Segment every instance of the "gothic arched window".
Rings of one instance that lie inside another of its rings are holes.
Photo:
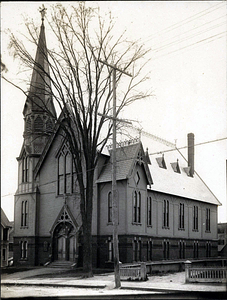
[[[71,154],[68,150],[66,146],[64,146],[59,154],[57,162],[58,162],[58,195],[68,194],[72,193],[73,186],[72,182],[73,177],[72,168],[72,158]]]

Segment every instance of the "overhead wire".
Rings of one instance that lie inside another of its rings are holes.
[[[218,9],[223,5],[223,3],[219,3],[198,13],[187,18],[172,25],[156,33],[145,39],[144,38],[144,42],[147,42],[151,40],[155,36],[159,36],[159,38],[161,33],[163,36],[163,32],[165,33],[176,29],[177,28],[181,27],[181,26],[186,24],[194,20],[201,18],[201,17],[210,13]],[[197,17],[195,16],[202,14],[201,16]],[[212,11],[207,12],[205,11],[210,10]],[[204,13],[205,12],[207,13]],[[193,20],[190,20],[191,19]]]
[[[149,157],[150,156],[161,154],[178,150],[178,151],[184,149],[188,148],[188,146],[184,146],[182,147],[176,147],[172,149],[165,150],[159,151],[152,153],[148,153]],[[227,139],[227,137],[223,137],[223,138],[207,141],[195,144],[194,147],[198,146],[211,143],[222,141]],[[122,159],[117,160],[118,163],[121,162],[135,159],[137,158],[137,154],[136,156],[133,156]],[[54,184],[58,182],[58,181],[56,178],[55,180],[47,182],[43,184],[40,184],[39,187],[41,187],[46,186],[50,184]],[[10,193],[6,195],[2,195],[1,197],[6,197],[11,195],[15,195],[14,193]],[[103,164],[103,167],[105,167],[111,164],[111,162],[109,161],[105,164]],[[94,168],[87,170],[87,172],[89,172],[95,170],[95,168]],[[30,192],[34,190],[35,189],[31,188],[26,191]],[[51,192],[45,193],[44,191],[44,194],[52,194],[55,192]],[[75,172],[72,174],[78,175],[80,174]],[[73,193],[74,195],[79,193]],[[123,146],[122,148],[124,148]]]
[[[170,43],[172,45],[169,45],[164,43],[168,41],[172,38],[171,37],[164,40],[161,42],[165,45],[159,47],[157,46],[161,43],[155,44],[154,43],[154,47],[158,47],[153,51],[159,52],[162,51],[169,46],[173,47],[173,46],[183,42],[200,34],[207,32],[220,26],[225,24],[226,22],[221,23],[214,25],[211,27],[199,32],[195,32],[195,34],[189,37],[184,35],[186,34],[190,31],[194,31],[199,28],[216,21],[226,16],[227,15],[222,16],[214,19],[208,22],[207,21],[199,26],[193,28],[188,31],[183,32],[181,35],[181,40],[177,40]],[[202,17],[220,8],[222,8],[223,2],[216,5],[187,18],[156,33],[155,35],[162,36],[167,32],[172,31],[188,23],[201,18]],[[199,46],[204,42],[205,43],[209,43],[214,41],[215,40],[222,38],[226,32],[226,30],[220,33],[217,33],[217,35],[213,35],[206,38],[192,43],[188,45],[169,52],[168,53],[164,53],[160,55],[153,58],[152,60],[155,60],[173,53],[181,51],[190,47],[194,45]],[[141,42],[145,43],[151,40],[152,36],[145,39],[141,40]],[[209,10],[208,12],[206,11]],[[176,37],[175,35],[174,38]]]
[[[196,27],[193,27],[193,28],[182,33],[181,32],[181,36],[182,34],[190,32],[195,30],[199,28],[207,25],[213,22],[223,18],[224,17],[226,17],[226,14],[218,18],[212,20]],[[179,34],[176,34],[178,35],[174,35],[173,37],[170,37],[164,40],[164,42],[171,40],[173,40],[175,38],[179,38]],[[156,43],[156,45],[162,44],[162,42],[158,42],[160,43]],[[226,24],[226,22],[221,23],[224,24]]]
[[[154,48],[153,51],[155,52],[159,52],[160,50],[162,51],[164,49],[169,47],[170,45],[171,47],[183,42],[187,41],[188,40],[196,37],[197,36],[202,34],[203,33],[207,33],[207,32],[216,28],[222,25],[226,24],[226,22],[221,22],[223,23],[220,23],[216,25],[202,31],[198,32],[195,34],[190,35],[169,43],[159,47],[160,48]]]
[[[160,58],[176,52],[186,49],[195,45],[199,45],[199,44],[204,42],[210,40],[209,42],[211,42],[218,39],[222,38],[226,32],[226,31],[220,33],[209,37],[193,43],[183,47],[177,49],[166,53],[166,54],[158,56],[153,58],[152,61],[153,61]]]

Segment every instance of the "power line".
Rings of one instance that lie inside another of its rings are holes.
[[[174,149],[170,149],[157,152],[151,153],[149,153],[149,155],[153,155],[162,153],[169,152],[177,150],[185,149],[189,147],[187,146],[183,146],[181,147],[177,147]],[[195,144],[194,146],[198,146],[207,144],[217,142],[222,141],[227,139],[227,137],[225,137],[223,138],[217,139],[208,141]]]
[[[225,33],[226,35],[226,31],[222,32],[218,34],[214,35],[204,39],[188,45],[175,50],[169,52],[163,55],[158,56],[153,58],[153,60],[155,60],[167,55],[177,52],[192,46],[194,45],[198,45],[203,42],[210,40],[209,42],[211,42],[217,39],[218,39],[222,38]]]
[[[199,28],[207,25],[215,21],[224,18],[222,17],[226,17],[226,14],[220,17],[205,23],[199,26],[195,27],[191,28],[193,29],[188,30],[183,33],[180,34],[181,36],[185,34],[186,33],[193,31]],[[179,34],[176,35],[172,37],[170,37],[164,40],[164,42],[171,40],[173,40],[175,38],[179,38]],[[224,22],[217,25],[218,27],[221,24],[226,24],[226,22]],[[162,43],[163,42],[159,42],[159,43],[156,44],[158,45]]]
[[[171,47],[188,40],[202,34],[203,33],[205,33],[218,27],[222,25],[226,24],[226,22],[221,22],[223,23],[220,23],[207,29],[206,29],[195,34],[193,34],[189,36],[187,36],[175,41],[173,41],[167,44],[163,44],[165,45],[159,47],[159,48],[154,49],[152,50],[156,52],[163,51],[163,49],[168,48],[170,45]]]
[[[223,3],[220,3],[215,5],[210,8],[205,9],[205,10],[195,14],[196,15],[191,16],[187,18],[182,21],[176,23],[158,32],[153,35],[152,35],[145,40],[144,41],[144,42],[148,42],[149,41],[156,36],[161,36],[159,35],[164,33],[162,32],[166,32],[166,33],[182,26],[183,25],[188,23],[194,20],[201,18],[201,17],[210,13],[220,8],[219,7],[220,5],[221,7]],[[201,16],[197,17],[197,15],[199,15],[202,14]],[[208,10],[212,10],[208,12],[206,12]],[[204,13],[205,11],[206,13]],[[193,20],[190,20],[191,19]]]
[[[164,151],[159,151],[152,153],[148,153],[149,157],[150,156],[157,154],[160,154],[174,151],[188,148],[188,146],[184,146],[182,147],[177,147],[173,149],[163,150]],[[197,146],[203,145],[216,142],[222,141],[227,139],[227,137],[223,137],[223,138],[207,141],[195,144],[194,146],[196,147]],[[121,162],[135,159],[138,157],[136,156],[132,156],[123,159],[117,160],[118,163]],[[42,187],[50,184],[57,183],[58,181],[56,178],[55,180],[42,184],[39,185],[39,187]],[[11,195],[15,195],[15,193],[10,193],[8,194],[0,196],[2,197],[6,197]],[[105,167],[111,164],[111,162],[107,162],[106,164],[103,164],[103,167]],[[95,169],[96,168],[93,168],[88,170],[86,171],[89,172]],[[31,188],[27,191],[30,192],[34,190]],[[49,192],[47,193],[43,193],[46,194],[50,194],[55,192]],[[78,173],[74,173],[72,174],[79,175],[79,173]],[[72,194],[76,194],[78,193],[74,193]]]

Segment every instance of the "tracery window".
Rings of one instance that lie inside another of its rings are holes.
[[[72,157],[70,151],[66,148],[68,147],[64,146],[59,155],[57,160],[58,166],[58,195],[69,194],[71,194],[74,190],[74,186],[73,184],[74,180],[72,164]]]

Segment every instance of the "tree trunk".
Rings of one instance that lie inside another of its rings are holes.
[[[85,209],[83,214],[82,212],[83,228],[83,270],[85,274],[85,277],[91,277],[93,276],[92,267],[92,212],[93,192],[93,185],[94,171],[90,171],[87,175],[86,199],[85,203]]]
[[[83,226],[83,266],[84,276],[87,277],[91,277],[93,276],[92,267],[92,242],[91,227],[89,224],[85,224],[87,225]]]

